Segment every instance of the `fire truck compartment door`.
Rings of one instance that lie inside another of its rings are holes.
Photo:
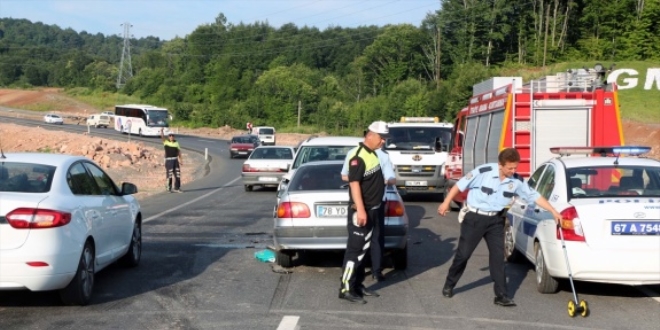
[[[534,144],[531,167],[532,171],[538,167],[541,163],[550,159],[554,156],[550,151],[550,147],[567,146],[590,146],[591,121],[589,108],[581,108],[579,109],[536,109],[534,112],[534,122],[533,139],[532,143]]]

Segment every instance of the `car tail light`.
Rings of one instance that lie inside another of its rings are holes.
[[[386,209],[386,213],[385,216],[388,217],[399,217],[404,215],[405,211],[404,207],[402,203],[398,201],[387,201]]]
[[[68,224],[71,220],[71,214],[67,212],[63,212],[45,209],[19,208],[8,213],[6,216],[7,221],[13,228],[20,229],[38,229],[60,227]]]
[[[248,164],[243,164],[242,168],[242,172],[258,172],[262,171],[267,172],[281,172],[284,170],[280,168],[258,168],[252,167]]]
[[[32,261],[30,262],[26,262],[27,265],[34,267],[45,267],[49,266],[49,264],[45,262],[39,261]]]
[[[574,241],[585,242],[585,236],[576,210],[574,207],[570,207],[560,212],[562,219],[560,223],[560,228],[557,228],[556,234],[556,238],[560,240],[560,235],[559,230],[562,230],[565,241]]]
[[[307,205],[303,203],[295,202],[283,202],[279,204],[277,211],[277,218],[307,218],[311,217],[311,213]]]

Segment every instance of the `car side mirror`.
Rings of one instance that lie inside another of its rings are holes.
[[[124,182],[123,184],[122,182],[121,194],[124,195],[129,195],[136,194],[138,191],[138,189],[136,185],[132,183]]]

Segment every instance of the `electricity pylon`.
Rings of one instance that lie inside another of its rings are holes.
[[[118,76],[116,85],[117,89],[121,89],[125,84],[127,80],[133,77],[131,58],[130,45],[130,27],[132,27],[131,23],[125,22],[127,23],[121,24],[124,28],[124,35],[123,48],[118,72]]]

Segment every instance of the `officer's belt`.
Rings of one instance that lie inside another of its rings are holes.
[[[471,212],[482,215],[487,216],[493,216],[497,215],[499,211],[486,211],[480,210],[476,208],[470,207],[468,204],[467,208],[469,212]]]
[[[166,157],[165,160],[173,160],[178,159],[178,157]]]

